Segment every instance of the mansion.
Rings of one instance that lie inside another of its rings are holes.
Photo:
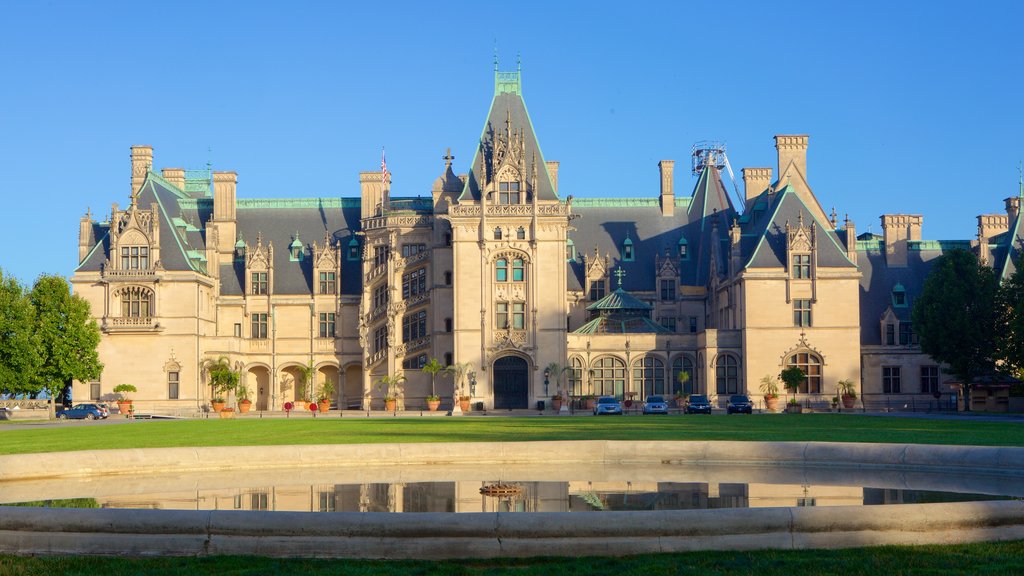
[[[933,394],[953,391],[936,361],[920,352],[910,319],[911,308],[935,259],[950,248],[970,248],[1006,279],[1021,248],[1020,196],[1006,198],[1004,213],[979,215],[976,240],[924,241],[920,214],[882,214],[880,234],[857,234],[853,222],[825,211],[808,178],[808,135],[776,135],[777,167],[743,168],[743,199],[731,199],[720,172],[728,165],[721,145],[696,146],[685,170],[697,176],[695,187],[677,190],[674,161],[659,162],[660,188],[641,198],[574,198],[572,181],[560,188],[558,162],[544,158],[522,97],[519,72],[495,72],[495,93],[467,172],[457,175],[449,152],[434,183],[410,197],[392,196],[387,169],[358,174],[359,196],[267,199],[238,198],[236,172],[154,168],[151,146],[131,147],[131,199],[98,217],[87,213],[80,221],[79,264],[71,280],[74,292],[88,300],[103,333],[99,353],[105,368],[99,381],[73,383],[73,398],[110,400],[115,385],[134,384],[136,411],[195,415],[213,398],[203,362],[226,357],[239,372],[257,410],[280,410],[287,402],[311,398],[326,380],[334,384],[333,403],[337,408],[384,409],[382,377],[404,375],[403,409],[419,411],[434,388],[448,410],[456,393],[451,375],[439,374],[434,381],[419,369],[433,357],[445,365],[470,363],[472,372],[463,392],[488,410],[531,408],[565,386],[571,395],[609,395],[640,400],[648,394],[706,393],[722,405],[731,393],[749,393],[758,400],[760,379],[795,364],[807,374],[798,395],[807,404],[828,404],[841,380],[852,380],[866,406],[934,401]],[[547,371],[553,362],[566,370]]]

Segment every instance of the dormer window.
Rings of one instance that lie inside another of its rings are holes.
[[[632,239],[627,235],[623,242],[622,247],[622,256],[624,261],[634,261],[634,249]]]
[[[290,261],[300,261],[302,256],[303,251],[303,247],[302,243],[299,239],[298,231],[289,247],[289,255]]]
[[[794,254],[792,257],[792,264],[791,277],[794,279],[811,279],[811,258],[810,254]]]
[[[121,268],[127,270],[147,270],[149,267],[149,248],[144,246],[121,247]]]
[[[892,288],[892,306],[903,308],[907,307],[907,301],[905,288],[899,282]]]
[[[349,241],[348,246],[347,259],[350,261],[358,261],[360,258],[360,252],[359,243],[357,239],[353,236]]]
[[[235,259],[240,261],[244,261],[245,257],[246,249],[246,245],[240,234],[238,238],[234,247],[234,255]]]
[[[499,204],[520,204],[520,183],[517,181],[504,181],[499,183]]]
[[[495,240],[501,240],[502,238],[502,231],[500,227],[496,227],[493,232],[493,236]]]
[[[571,239],[567,239],[566,250],[566,257],[567,261],[576,261],[576,252],[573,240]]]
[[[689,260],[688,241],[684,238],[680,238],[678,245],[678,254],[680,260]]]

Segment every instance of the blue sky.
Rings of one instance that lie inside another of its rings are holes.
[[[22,2],[1,2],[0,165],[4,213],[0,267],[28,283],[42,272],[71,275],[77,263],[77,222],[87,208],[100,215],[129,200],[129,145],[154,145],[156,166],[237,170],[240,197],[358,196],[358,171],[379,169],[380,147],[386,147],[395,196],[427,195],[451,146],[457,172],[467,171],[493,92],[492,60],[496,43],[503,69],[511,69],[521,54],[525,98],[547,160],[560,160],[560,192],[578,197],[658,195],[658,159],[688,165],[691,144],[706,139],[726,140],[732,166],[775,166],[774,133],[810,133],[808,177],[823,206],[851,215],[859,232],[878,231],[882,213],[923,213],[925,239],[970,239],[976,235],[976,214],[1004,212],[1002,199],[1017,192],[1018,163],[1024,155],[1024,50],[1021,38],[1023,2],[742,2],[520,3],[474,2],[384,3],[298,2]],[[676,188],[689,194],[694,182],[687,170],[677,169]]]

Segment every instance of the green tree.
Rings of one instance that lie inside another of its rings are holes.
[[[1024,255],[1016,261],[1016,271],[1000,288],[997,300],[997,306],[999,312],[997,338],[998,357],[1010,371],[1018,375],[1024,374]]]
[[[232,368],[230,360],[227,356],[221,356],[216,359],[208,359],[203,362],[202,366],[209,376],[209,381],[216,399],[226,399],[225,396],[237,389],[240,381],[240,374]]]
[[[795,402],[795,396],[797,393],[801,384],[805,382],[806,375],[802,369],[797,366],[789,366],[781,371],[780,378],[783,382],[786,389],[794,395],[794,398],[790,402]]]
[[[991,374],[995,369],[996,343],[996,297],[998,290],[998,282],[991,268],[980,264],[976,256],[967,250],[957,249],[948,252],[937,259],[912,310],[913,329],[919,336],[921,350],[947,366],[946,371],[967,385],[979,376]]]
[[[35,375],[41,364],[42,359],[39,354],[39,339],[35,328],[36,314],[24,287],[13,277],[5,278],[0,269],[0,393],[25,394],[37,392],[38,388],[34,381]]]
[[[70,380],[87,381],[99,378],[103,367],[98,358],[98,347],[100,340],[100,332],[96,321],[92,319],[88,302],[79,296],[71,294],[69,283],[62,277],[43,275],[36,282],[30,294],[30,299],[36,312],[36,331],[41,364],[33,379],[38,390],[46,392],[49,397],[50,418],[54,417],[54,399]]]
[[[422,367],[421,371],[430,375],[431,379],[431,392],[430,399],[436,399],[440,398],[436,395],[435,386],[435,379],[437,374],[445,370],[445,366],[439,362],[436,358],[431,358],[429,362]]]

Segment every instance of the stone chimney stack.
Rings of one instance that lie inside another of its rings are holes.
[[[236,238],[236,207],[237,173],[233,171],[215,172],[213,173],[214,193],[214,208],[213,219],[217,229],[217,248],[219,253],[230,261]]]
[[[791,162],[797,167],[807,180],[807,173],[806,158],[809,136],[807,135],[776,135],[775,138],[778,157],[778,172],[780,179]]]
[[[857,265],[857,257],[856,242],[857,242],[855,226],[854,222],[850,220],[847,215],[844,221],[844,226],[843,230],[845,237],[846,253],[851,262]]]
[[[1012,223],[1018,216],[1020,212],[1021,197],[1010,197],[1005,199],[1005,204],[1008,220]]]
[[[361,195],[361,218],[367,218],[375,216],[381,213],[383,197],[383,189],[380,171],[359,172]]]
[[[978,225],[978,253],[979,259],[984,263],[990,263],[990,256],[989,243],[992,237],[1008,231],[1011,221],[1008,215],[1010,207],[1008,202],[1007,209],[1007,215],[999,214],[994,214],[980,215],[977,217]]]
[[[162,168],[162,177],[170,183],[178,188],[179,190],[184,191],[185,185],[185,170],[182,168]]]
[[[95,238],[93,225],[92,221],[91,212],[87,212],[80,220],[79,247],[79,264],[81,264],[89,253],[95,243]]]
[[[674,216],[674,183],[673,179],[674,173],[674,160],[663,160],[659,162],[660,182],[660,203],[662,216],[670,217]]]
[[[892,214],[894,215],[882,215],[880,219],[883,230],[887,264],[889,268],[906,267],[908,262],[908,242],[913,241],[920,241],[923,217],[918,215]]]
[[[748,201],[756,197],[771,185],[772,172],[772,168],[743,168],[742,170],[745,192],[745,199]]]
[[[553,190],[556,195],[558,194],[558,177],[560,161],[546,161],[546,166],[551,179]]]
[[[144,145],[135,145],[131,147],[131,192],[132,204],[134,204],[136,197],[145,181],[148,171],[152,168],[153,160],[153,150],[152,146]]]

